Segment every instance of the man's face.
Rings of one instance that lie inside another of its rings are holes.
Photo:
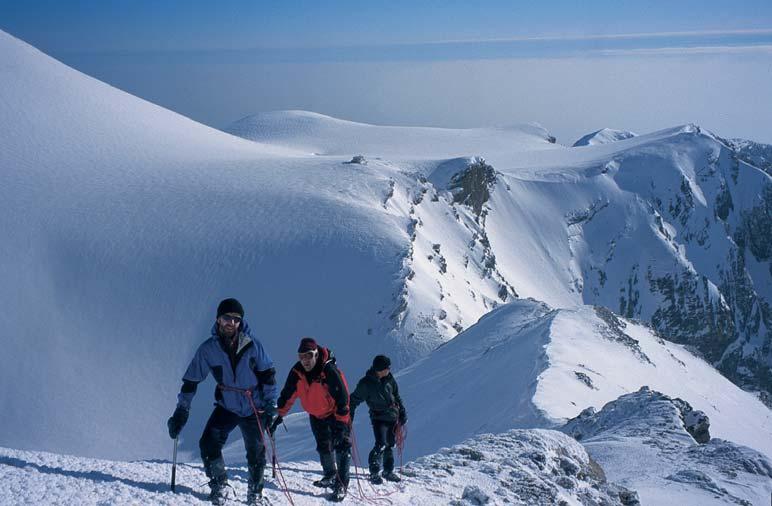
[[[303,352],[298,354],[301,364],[306,371],[313,369],[316,364],[318,357],[318,349],[310,350],[311,351]]]
[[[234,337],[238,331],[241,323],[241,316],[236,313],[227,313],[217,318],[219,332],[221,336],[228,338]]]
[[[380,371],[376,371],[376,374],[379,379],[386,377],[390,372],[390,369],[388,368],[385,369]]]

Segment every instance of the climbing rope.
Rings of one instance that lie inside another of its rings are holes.
[[[218,388],[225,391],[231,391],[241,393],[245,395],[255,415],[258,425],[260,433],[260,437],[264,448],[267,448],[264,435],[264,429],[260,417],[260,412],[254,403],[251,389],[241,389],[218,384]],[[279,487],[287,498],[289,503],[293,506],[295,505],[282,471],[275,445],[274,439],[270,437],[272,457],[276,462],[278,481]]]

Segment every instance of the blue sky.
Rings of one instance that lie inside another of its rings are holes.
[[[221,127],[243,116],[263,110],[305,109],[364,122],[462,127],[535,121],[550,129],[563,143],[603,126],[644,131],[695,121],[726,136],[746,136],[772,143],[772,114],[772,99],[766,89],[772,73],[772,1],[563,1],[540,2],[468,1],[231,1],[0,1],[0,28],[87,74],[212,126]]]
[[[1,0],[0,5],[0,27],[48,52],[117,50],[222,49],[343,46],[543,36],[563,36],[772,28],[772,1],[762,0],[733,2],[712,0],[644,1],[607,0],[586,2],[555,0],[549,2],[481,1],[474,2],[451,0],[417,1],[254,1],[245,0],[201,1],[96,0],[80,1]]]

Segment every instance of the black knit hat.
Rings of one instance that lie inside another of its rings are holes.
[[[230,313],[234,313],[238,314],[243,318],[244,314],[244,310],[240,302],[234,298],[229,298],[221,301],[218,306],[217,311],[217,318],[225,314]]]
[[[318,346],[316,342],[313,338],[307,337],[302,338],[298,349],[298,353],[304,353],[310,351],[317,350]]]
[[[372,368],[376,371],[382,371],[390,368],[391,362],[387,356],[383,355],[378,355],[374,357],[373,362]]]

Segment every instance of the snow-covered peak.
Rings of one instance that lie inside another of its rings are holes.
[[[637,134],[629,131],[610,129],[612,128],[603,128],[603,129],[593,132],[582,137],[573,144],[573,147],[586,146],[590,145],[605,144],[635,137]]]
[[[593,406],[597,409],[620,396],[637,391],[644,386],[684,399],[710,418],[712,435],[752,447],[772,456],[772,412],[751,394],[736,387],[709,365],[680,346],[663,340],[646,327],[617,317],[603,308],[584,307],[554,310],[536,301],[516,300],[487,314],[476,324],[428,356],[397,374],[401,392],[408,406],[417,406],[410,415],[411,442],[407,450],[409,455],[421,455],[442,444],[483,432],[499,432],[514,427],[553,426],[579,414],[586,407]],[[442,431],[436,431],[436,421],[451,413],[454,421]]]
[[[292,154],[286,149],[245,142],[124,92],[70,68],[7,33],[0,31],[0,96],[4,97],[0,105],[0,136],[4,147],[14,146],[14,154],[23,163],[34,159],[37,165],[64,163],[81,156],[92,165],[100,163],[121,164],[130,160],[134,168],[149,160],[184,161],[246,157],[261,157]],[[20,165],[3,166],[10,169]]]
[[[457,129],[426,127],[383,126],[354,122],[306,111],[276,111],[256,114],[241,119],[227,127],[225,131],[250,140],[289,148],[319,155],[351,156],[361,154],[371,157],[447,158],[525,150],[559,148],[553,144],[554,139],[540,126],[533,124],[496,128]]]

